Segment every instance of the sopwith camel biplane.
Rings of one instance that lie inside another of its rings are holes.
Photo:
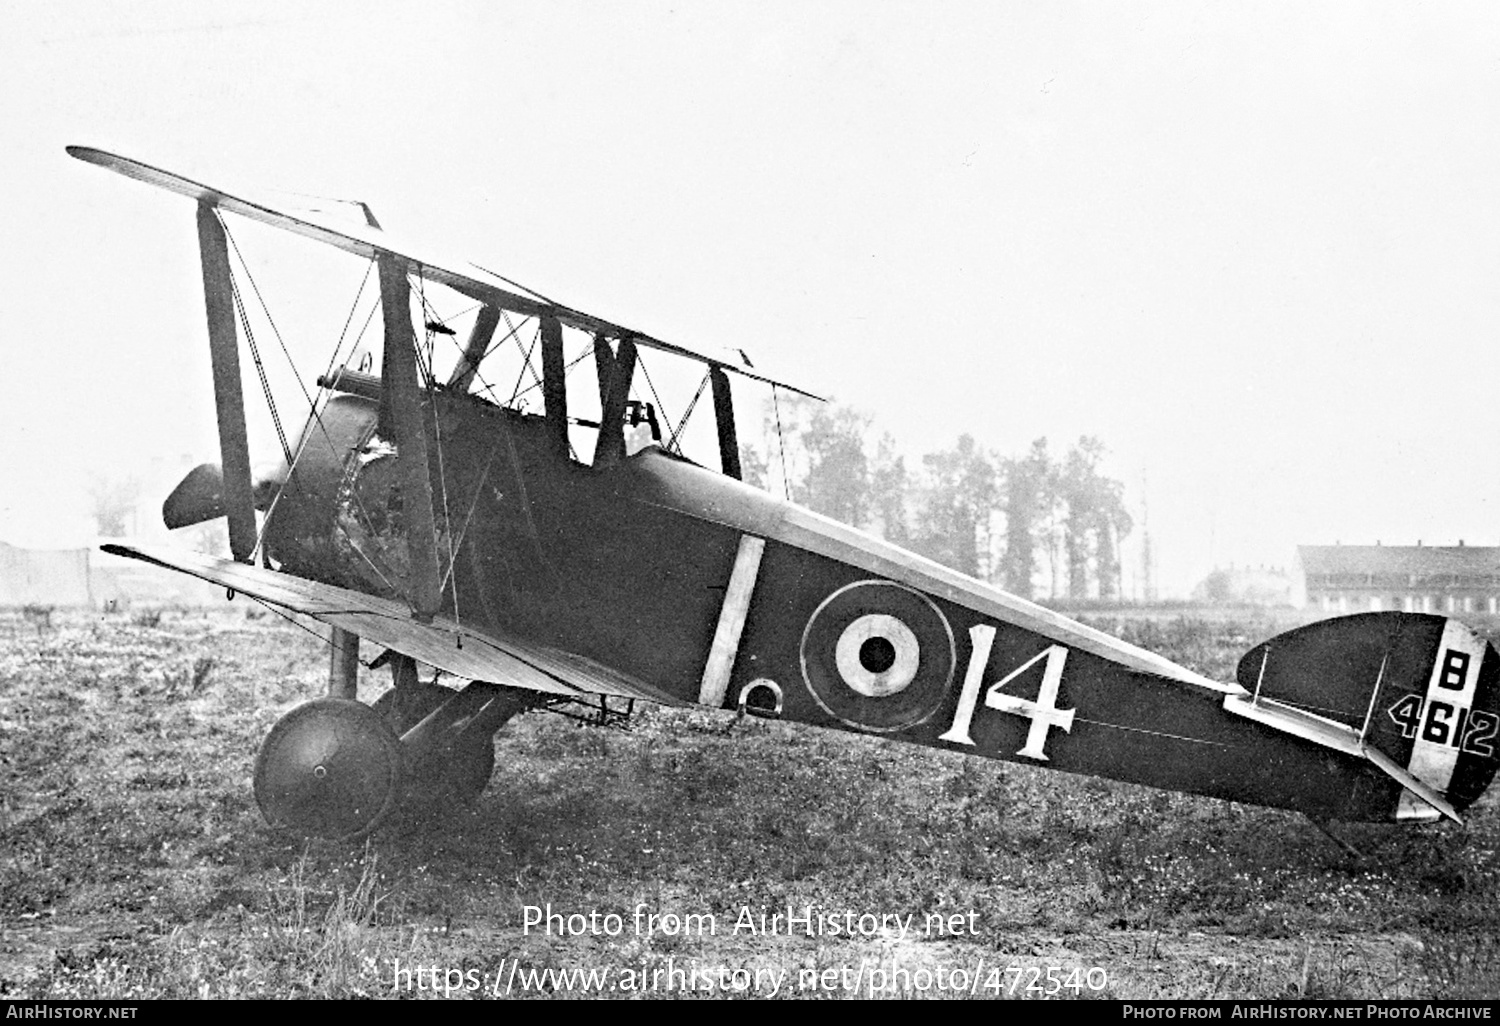
[[[493,735],[513,714],[540,707],[574,708],[608,721],[640,701],[731,710],[1305,813],[1317,821],[1457,820],[1495,776],[1500,708],[1500,655],[1464,624],[1438,616],[1384,611],[1332,619],[1287,632],[1249,651],[1231,682],[1205,676],[743,483],[731,385],[736,378],[776,382],[741,359],[670,343],[554,301],[476,266],[404,245],[379,228],[250,201],[123,157],[75,146],[72,156],[185,196],[195,204],[222,461],[194,469],[163,505],[170,528],[227,518],[231,560],[155,546],[109,545],[108,550],[187,573],[331,627],[328,692],[292,709],[269,731],[255,764],[255,797],[269,822],[311,835],[354,838],[375,828],[401,800],[478,796],[494,769]],[[320,378],[306,425],[275,472],[252,471],[239,359],[245,328],[224,225],[244,217],[335,247],[373,266],[383,324],[379,358],[364,369],[345,365]],[[643,368],[663,353],[697,363],[715,428],[718,468],[687,460]],[[535,378],[524,403],[483,386],[486,363],[504,342],[530,340],[525,366]],[[442,285],[476,308],[466,333],[413,309],[414,296]],[[371,706],[355,698],[361,651],[390,668],[394,687]],[[419,666],[469,683],[461,689],[422,679]],[[452,368],[439,372],[435,347],[452,349]]]

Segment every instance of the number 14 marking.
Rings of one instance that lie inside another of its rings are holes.
[[[1059,710],[1056,705],[1068,649],[1054,644],[990,686],[985,694],[985,704],[988,708],[1029,718],[1031,722],[1026,745],[1016,754],[1040,761],[1050,761],[1044,750],[1051,727],[1071,732],[1075,709]],[[995,627],[980,624],[970,627],[972,652],[954,721],[949,730],[940,736],[941,740],[973,746],[974,742],[970,736],[970,725],[976,708],[984,670],[988,662],[995,634]],[[1046,660],[1041,687],[1036,702],[1002,693],[1002,688],[1044,659]]]

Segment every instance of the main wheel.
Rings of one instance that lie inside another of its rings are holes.
[[[493,739],[487,736],[462,741],[443,751],[432,753],[413,767],[407,782],[408,804],[416,807],[432,804],[472,804],[483,792],[493,773],[495,762]],[[432,684],[420,684],[414,688],[392,689],[376,700],[372,707],[398,735],[410,729],[456,694],[453,690]]]
[[[255,764],[254,793],[264,817],[273,827],[284,827],[304,835],[341,840],[357,839],[375,829],[396,804],[403,788],[404,764],[400,742],[379,713],[355,700],[322,697],[294,708],[275,724],[262,745]]]

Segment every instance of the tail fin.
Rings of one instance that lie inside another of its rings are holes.
[[[1332,749],[1364,757],[1402,786],[1393,792],[1387,817],[1394,820],[1455,819],[1485,791],[1500,765],[1500,653],[1467,625],[1439,616],[1392,612],[1361,614],[1322,621],[1279,635],[1249,651],[1238,664],[1237,679],[1249,696],[1228,696],[1225,709]]]

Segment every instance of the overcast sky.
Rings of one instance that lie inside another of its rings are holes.
[[[368,200],[387,227],[416,231],[551,296],[674,342],[740,346],[872,416],[914,459],[967,433],[1007,455],[1046,435],[1059,450],[1083,433],[1101,436],[1138,516],[1146,495],[1163,589],[1185,591],[1216,563],[1289,564],[1296,543],[1500,544],[1500,476],[1493,471],[1500,290],[1500,9],[1493,4],[847,3],[256,3],[5,3],[0,69],[5,195],[0,214],[6,364],[0,375],[0,540],[67,546],[88,541],[82,500],[91,478],[150,472],[150,461],[217,458],[191,203],[66,158],[65,144],[97,145],[207,181]],[[363,270],[357,261],[267,239],[267,265],[295,267],[289,286],[337,296],[325,321],[296,329],[326,355]]]

